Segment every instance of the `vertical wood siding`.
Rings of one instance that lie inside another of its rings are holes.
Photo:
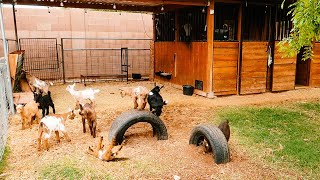
[[[272,81],[272,91],[277,91],[292,90],[296,87],[295,86],[296,64],[297,58],[296,56],[288,58],[289,57],[282,57],[283,55],[279,50],[278,46],[275,47],[275,48],[273,72]],[[274,43],[277,44],[277,43],[278,42]]]
[[[237,94],[237,65],[239,54],[239,42],[214,42],[213,55],[213,90],[215,95],[226,95]]]
[[[266,87],[267,65],[267,42],[243,42],[242,59],[240,86],[240,94],[244,94],[259,93],[266,92]]]

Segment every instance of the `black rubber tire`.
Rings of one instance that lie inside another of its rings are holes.
[[[108,138],[110,143],[115,136],[117,144],[117,145],[121,144],[123,140],[125,132],[126,132],[128,128],[137,123],[142,122],[146,122],[150,124],[151,124],[153,131],[153,135],[157,135],[158,140],[167,140],[168,138],[167,129],[165,125],[161,119],[159,117],[148,111],[146,111],[130,110],[121,114],[120,116],[115,119],[110,128]]]
[[[230,161],[229,149],[227,141],[224,135],[219,128],[211,124],[202,124],[197,126],[193,129],[190,137],[189,144],[193,144],[199,147],[199,143],[205,138],[208,142],[213,152],[213,156],[216,164],[226,163]]]

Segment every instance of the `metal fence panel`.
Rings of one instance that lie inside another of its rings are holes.
[[[93,75],[100,76],[126,74],[128,73],[129,77],[134,73],[138,73],[142,75],[142,77],[149,77],[150,71],[150,47],[151,39],[116,39],[94,38],[62,38],[61,42],[63,47],[62,49],[65,77],[67,79],[77,79],[81,76],[88,76]],[[128,57],[127,72],[124,72],[122,68],[123,64],[121,61],[122,57],[122,52],[126,47],[127,49],[126,53]]]
[[[8,78],[6,66],[5,64],[0,63],[0,115],[1,113],[0,118],[0,160],[1,160],[5,149],[7,137],[8,124],[9,110],[9,106],[7,97],[6,86],[6,79]]]
[[[25,51],[24,69],[28,71],[33,75],[43,80],[62,80],[62,73],[61,62],[59,56],[59,50],[57,40],[56,38],[22,38],[18,41],[20,41],[20,49]]]

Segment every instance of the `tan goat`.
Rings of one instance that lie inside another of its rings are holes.
[[[67,133],[65,126],[65,123],[67,119],[74,119],[75,115],[73,110],[69,109],[70,110],[66,113],[62,114],[57,114],[44,117],[40,122],[38,132],[37,146],[39,151],[41,150],[41,145],[42,135],[44,139],[43,145],[44,144],[45,149],[48,150],[49,148],[48,141],[50,137],[52,132],[54,131],[56,135],[56,138],[57,142],[61,142],[60,141],[59,131],[61,131],[64,135],[67,141],[70,142],[71,140]]]
[[[89,146],[87,153],[92,155],[97,158],[98,158],[103,161],[110,161],[114,160],[114,159],[118,152],[122,149],[123,145],[123,143],[119,146],[115,146],[116,142],[116,140],[117,139],[113,138],[111,143],[109,144],[105,150],[102,149],[104,145],[102,144],[103,138],[102,136],[101,136],[98,143],[97,148],[95,148],[95,149]]]
[[[134,109],[143,110],[145,107],[147,103],[147,99],[149,91],[146,87],[141,86],[138,86],[134,87],[126,87],[120,88],[120,93],[122,97],[127,96],[125,95],[131,96],[132,100],[134,104]]]
[[[40,117],[41,117],[38,109],[39,103],[33,102],[35,101],[30,101],[24,106],[20,104],[16,106],[16,110],[18,114],[20,114],[22,125],[22,130],[26,128],[26,125],[31,128],[32,126],[33,117],[35,117],[36,124],[37,122],[38,124]]]

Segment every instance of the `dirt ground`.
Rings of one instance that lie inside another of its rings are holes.
[[[37,179],[42,168],[48,165],[53,164],[64,159],[70,159],[80,167],[90,167],[94,170],[107,174],[116,179],[173,179],[175,174],[183,179],[268,179],[297,178],[298,175],[285,169],[275,169],[265,164],[263,160],[250,157],[250,153],[243,149],[236,138],[232,137],[232,123],[231,127],[231,137],[229,143],[231,155],[231,162],[220,165],[215,164],[211,154],[204,154],[197,148],[188,144],[190,133],[196,125],[212,120],[217,125],[218,121],[214,114],[214,110],[219,107],[253,105],[269,105],[291,101],[301,101],[309,99],[318,99],[320,95],[320,89],[316,88],[300,89],[278,93],[269,93],[241,96],[229,96],[210,99],[195,95],[191,96],[184,96],[181,90],[166,85],[161,91],[162,97],[170,103],[164,107],[163,113],[160,117],[168,128],[169,140],[158,141],[152,134],[152,128],[147,124],[139,123],[129,128],[126,134],[127,142],[119,154],[119,160],[114,162],[103,162],[87,154],[86,151],[89,145],[96,145],[98,138],[93,139],[88,132],[84,135],[80,116],[73,120],[67,121],[66,126],[72,141],[68,143],[63,137],[60,143],[56,143],[54,136],[49,140],[50,150],[38,152],[36,147],[37,125],[33,125],[32,129],[21,130],[21,124],[18,116],[12,116],[9,125],[9,144],[11,151],[8,161],[8,167],[5,172],[6,179]],[[126,86],[144,85],[151,90],[154,83],[148,81],[130,82],[132,83],[116,82],[90,83],[87,87],[101,89],[96,98],[96,109],[98,118],[97,135],[107,137],[109,129],[114,119],[122,113],[133,108],[133,104],[129,97],[121,98],[118,88]],[[57,113],[67,112],[68,106],[74,106],[73,98],[65,89],[68,84],[55,85],[50,89]],[[77,83],[76,89],[85,88],[82,84]],[[147,104],[146,111],[149,108]]]

